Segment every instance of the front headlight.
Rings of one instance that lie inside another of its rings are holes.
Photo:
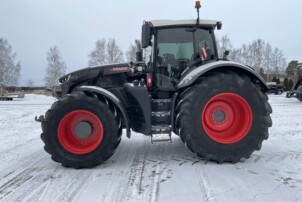
[[[67,82],[69,78],[69,75],[67,75],[65,76],[60,78],[59,80],[60,84],[61,82],[62,84]]]
[[[79,78],[80,74],[74,73],[75,74],[70,74],[63,77],[59,80],[61,83],[64,83],[77,80]]]

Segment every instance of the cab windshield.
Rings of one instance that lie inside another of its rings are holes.
[[[188,66],[196,60],[206,61],[215,59],[215,55],[214,46],[212,35],[210,30],[197,28],[172,28],[170,29],[162,29],[158,30],[157,39],[157,73],[163,75],[167,76],[174,79],[179,79],[182,73]]]

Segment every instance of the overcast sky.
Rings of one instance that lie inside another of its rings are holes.
[[[21,84],[25,84],[28,79],[33,79],[35,85],[40,85],[44,83],[45,70],[47,65],[46,58],[46,53],[52,45],[57,45],[67,65],[67,73],[87,66],[88,60],[87,54],[94,48],[97,39],[114,37],[125,52],[129,46],[136,38],[140,38],[142,20],[163,19],[185,19],[196,18],[196,13],[194,8],[195,0],[126,0],[122,1],[98,0],[14,0],[0,0],[0,37],[8,40],[22,65],[22,73]],[[227,34],[235,47],[240,47],[242,43],[248,43],[256,39],[261,38],[271,43],[272,46],[282,49],[288,61],[295,59],[302,62],[302,19],[301,15],[302,1],[297,0],[205,0],[202,1],[201,18],[219,20],[223,21],[223,27],[221,31],[216,31],[218,36]]]

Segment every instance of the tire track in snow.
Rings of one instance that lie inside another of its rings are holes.
[[[4,199],[5,198],[10,195],[10,194],[15,195],[15,191],[25,183],[34,177],[34,173],[40,168],[35,167],[35,165],[43,159],[46,155],[46,154],[42,155],[39,151],[34,154],[30,156],[34,156],[36,160],[32,162],[28,166],[28,162],[18,165],[14,164],[12,167],[5,170],[1,171],[0,178],[0,200]],[[15,167],[20,168],[22,168],[18,170],[14,170]]]
[[[9,201],[30,201],[39,199],[39,201],[63,201],[75,199],[78,193],[80,193],[84,186],[86,181],[90,180],[93,173],[91,170],[77,170],[64,168],[60,164],[56,164],[55,167],[52,164],[47,155],[47,159],[43,156],[26,168],[13,171],[13,172],[6,174],[5,179],[0,181],[6,181],[0,188],[0,200]],[[23,165],[17,167],[23,167]]]
[[[43,152],[39,151],[36,151],[36,152],[28,154],[29,155],[24,156],[24,158],[18,160],[21,162],[12,165],[8,167],[1,170],[0,171],[0,186],[1,184],[2,183],[6,183],[6,181],[10,180],[11,177],[18,174],[22,172],[28,168],[34,165],[38,162],[40,161],[47,156],[47,154]],[[29,162],[28,160],[29,158]],[[32,160],[34,161],[31,161]]]
[[[283,161],[289,160],[298,161],[298,162],[302,160],[302,152],[292,151],[289,151],[285,152],[279,152],[272,154],[267,153],[259,154],[253,154],[251,157],[251,158],[254,162],[263,161],[267,162],[276,161],[278,162]]]
[[[143,185],[144,175],[146,163],[146,159],[150,148],[146,143],[146,139],[142,144],[140,144],[139,148],[136,152],[135,156],[130,167],[130,171],[129,172],[125,178],[127,178],[121,188],[120,192],[119,193],[121,194],[116,195],[115,201],[130,201],[135,199],[136,198],[137,200],[137,196],[141,195],[144,190]],[[121,190],[125,190],[123,191],[121,193]]]
[[[40,140],[37,138],[32,138],[34,139],[30,139],[24,142],[11,147],[0,151],[0,156],[2,157],[2,161],[5,160],[6,160],[6,158],[10,159],[15,154],[16,154],[26,151],[26,149],[31,147],[33,145],[37,144]]]
[[[37,197],[33,193],[30,199],[34,199],[39,197],[39,201],[49,202],[56,201],[74,201],[84,188],[88,181],[90,181],[92,176],[94,172],[88,169],[83,171],[84,170],[75,170],[71,168],[69,169],[64,168],[60,165],[58,165],[58,170],[52,172],[51,177],[47,180],[45,188],[40,193]]]
[[[127,192],[125,196],[121,197],[120,200],[124,198],[127,199],[124,201],[157,201],[158,199],[160,189],[160,180],[162,172],[161,171],[162,163],[160,160],[161,155],[163,152],[163,146],[157,148],[156,152],[150,152],[151,149],[155,149],[156,145],[151,145],[149,141],[145,141],[144,144],[137,153],[134,161],[132,165],[133,165],[132,169],[130,174],[128,187],[130,187]],[[149,160],[150,156],[155,154],[157,158],[156,160]]]
[[[196,173],[198,177],[199,184],[202,192],[204,201],[209,202],[214,202],[217,200],[214,197],[214,195],[211,190],[210,182],[207,174],[205,170],[205,164],[201,162],[202,163],[198,163],[195,169]]]
[[[13,120],[8,120],[2,121],[2,126],[0,129],[0,134],[4,134],[4,135],[0,137],[0,149],[1,147],[0,153],[4,152],[2,151],[7,151],[16,147],[19,142],[21,142],[21,144],[27,144],[28,141],[37,140],[39,140],[39,135],[34,135],[33,137],[33,134],[39,134],[41,133],[40,124],[34,122],[34,119],[30,120],[23,120],[15,121],[15,119]]]
[[[135,153],[138,148],[138,144],[134,145],[134,142],[130,142],[126,141],[128,142],[122,142],[120,146],[117,148],[117,152],[115,154],[115,159],[113,160],[115,164],[111,164],[112,168],[111,173],[108,174],[110,175],[109,182],[106,189],[103,193],[106,194],[102,197],[101,201],[108,202],[113,202],[118,201],[118,194],[122,194],[126,191],[127,187],[125,187],[126,178],[130,171],[130,166],[134,159]]]
[[[162,155],[164,151],[165,145],[151,145],[149,139],[145,138],[141,141],[135,141],[135,147],[129,151],[129,156],[123,157],[119,154],[117,160],[123,165],[118,167],[120,169],[112,168],[115,170],[115,174],[109,179],[113,181],[108,184],[105,193],[108,193],[102,199],[101,201],[113,202],[126,201],[150,201],[154,202],[158,200],[160,192],[160,183],[168,179],[162,179],[162,174],[167,170],[168,164],[163,162],[167,161],[162,159]],[[120,158],[123,158],[123,162],[121,162]],[[125,165],[125,161],[129,162]],[[122,155],[126,152],[124,150]]]
[[[157,161],[161,161],[159,162],[157,162],[153,168],[155,167],[155,170],[152,170],[151,180],[151,185],[149,189],[150,190],[147,196],[150,200],[149,201],[155,202],[159,200],[160,190],[160,184],[163,172],[166,170],[169,164],[168,162],[163,168],[163,162],[167,160],[162,161],[162,154],[164,153],[164,149],[165,145],[160,145],[160,148],[156,151],[158,151],[158,154],[155,156],[158,156]]]

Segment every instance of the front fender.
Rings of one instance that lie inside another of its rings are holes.
[[[86,91],[95,93],[103,96],[107,99],[111,101],[117,107],[121,113],[126,127],[126,134],[129,139],[131,136],[130,123],[128,115],[121,101],[113,94],[107,90],[99,87],[93,86],[82,86],[78,88],[77,89],[77,90],[85,92]]]
[[[202,65],[194,69],[188,73],[182,78],[181,78],[179,84],[178,82],[177,88],[178,90],[185,87],[189,86],[195,82],[199,77],[211,71],[216,70],[227,70],[240,71],[260,81],[260,84],[267,92],[268,88],[263,78],[259,75],[251,68],[247,66],[235,62],[227,61],[215,61],[217,62],[213,62]]]

